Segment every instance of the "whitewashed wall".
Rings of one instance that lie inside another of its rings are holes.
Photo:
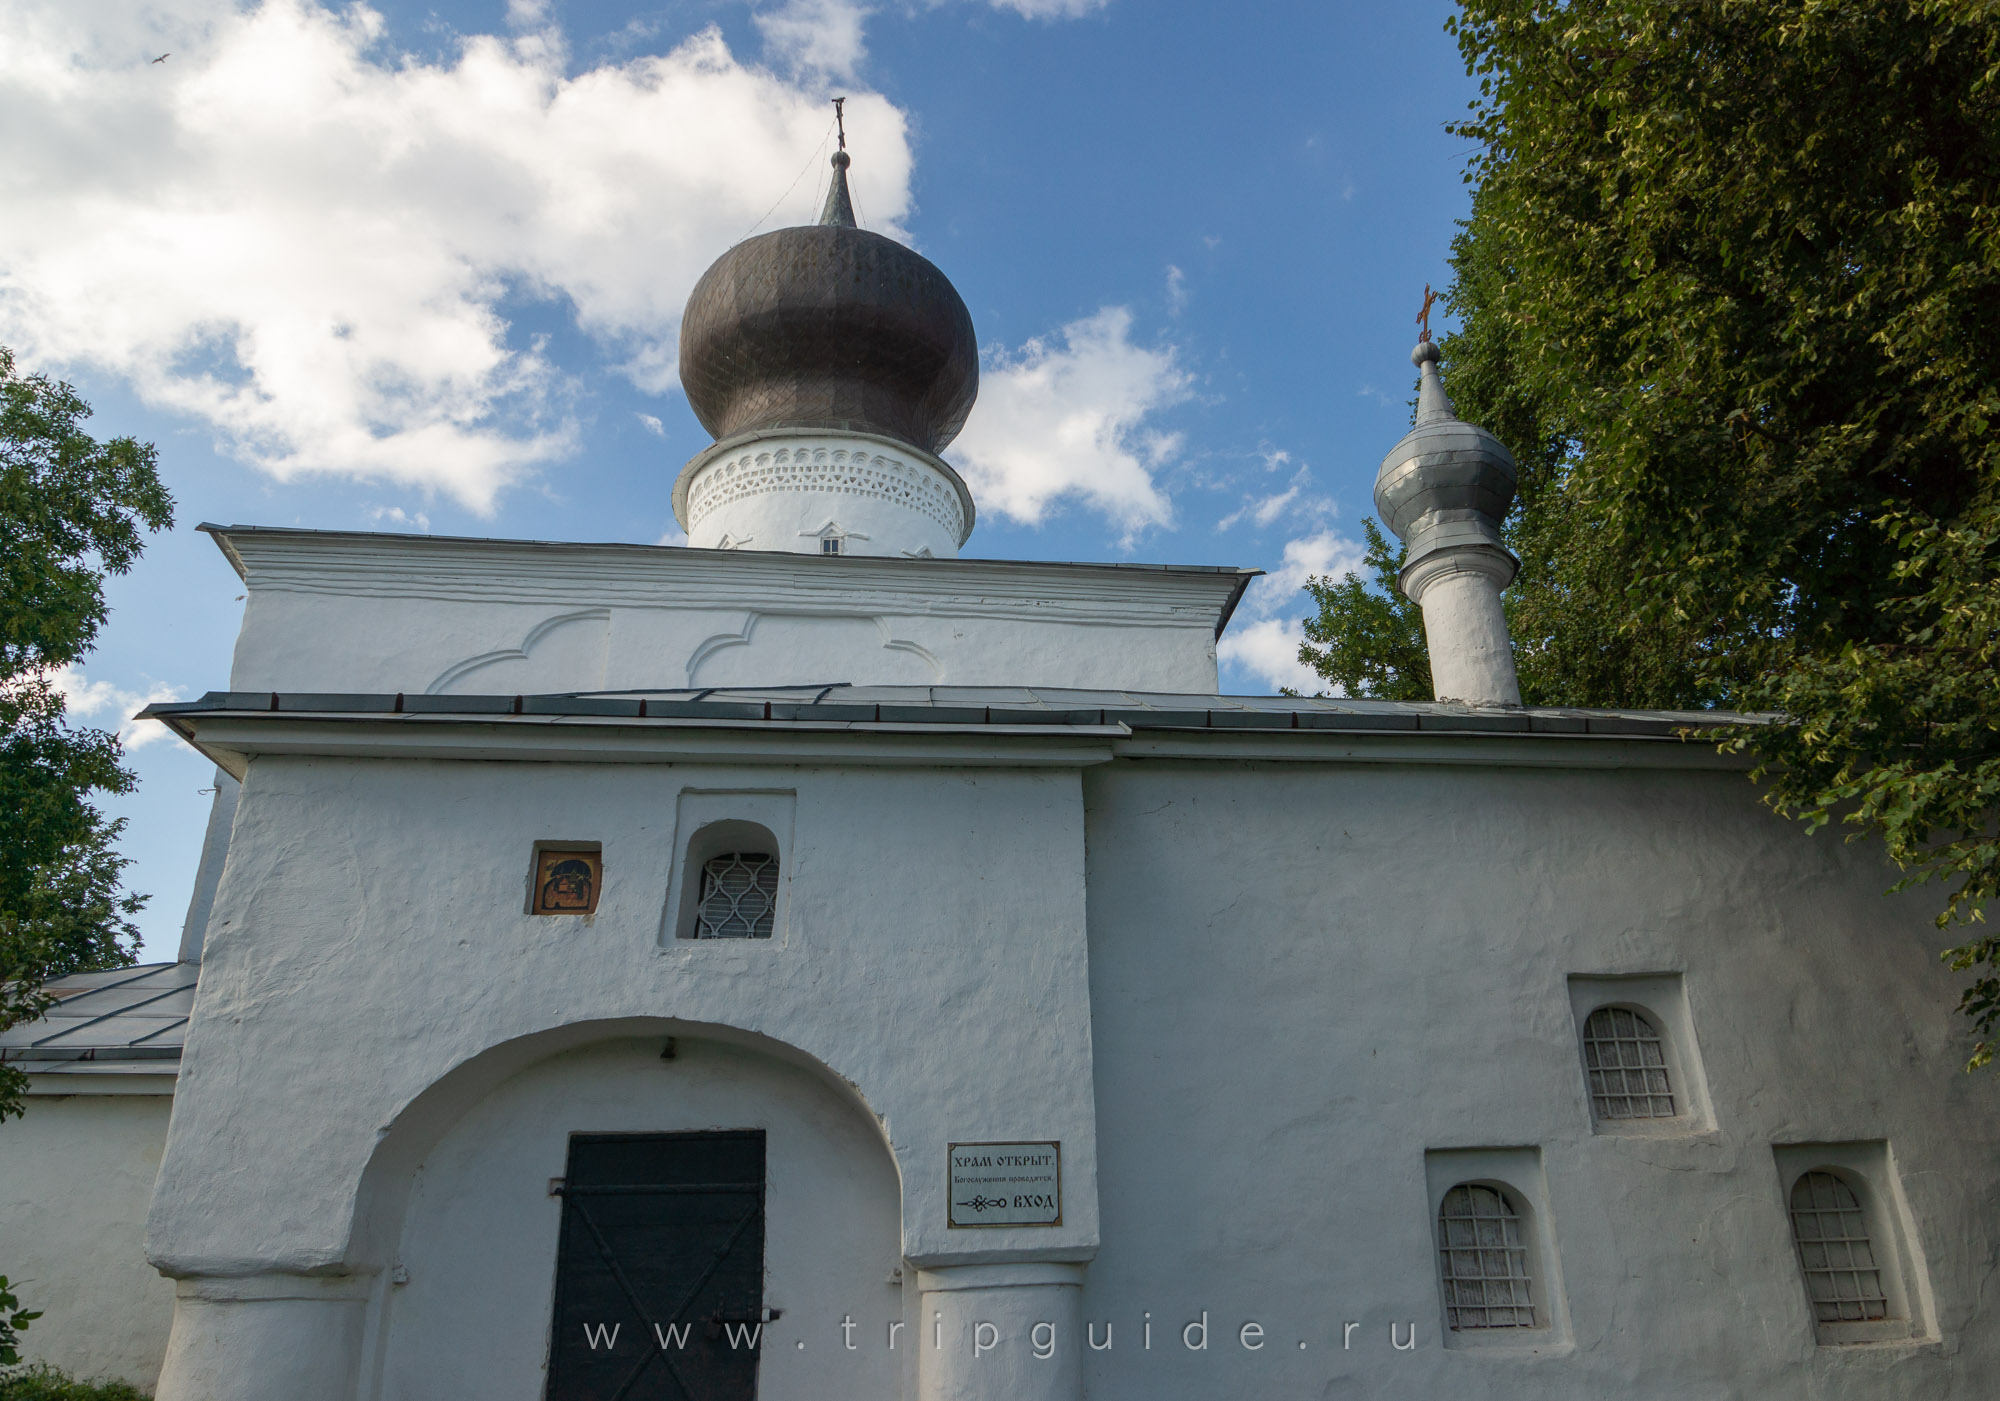
[[[202,979],[147,1245],[151,1259],[182,1282],[166,1395],[185,1401],[266,1395],[245,1378],[282,1376],[288,1358],[315,1357],[315,1395],[344,1395],[323,1359],[341,1354],[361,1308],[377,1309],[416,1171],[451,1124],[512,1075],[552,1051],[632,1033],[631,1019],[698,1037],[703,1026],[734,1027],[817,1067],[876,1114],[903,1176],[899,1251],[932,1266],[1018,1258],[1086,1259],[1097,1242],[1080,792],[1076,769],[775,769],[262,759],[251,764],[206,939]],[[779,789],[796,795],[792,843],[783,853],[790,915],[779,938],[753,942],[662,939],[681,794],[751,790],[761,803]],[[946,1230],[943,1164],[950,1141],[1057,1139],[1065,1145],[1065,1223],[1057,1229]],[[534,841],[601,840],[606,881],[594,916],[536,917],[523,912]],[[936,1054],[922,1048],[941,1025],[958,1028]],[[491,1281],[467,1277],[462,1287],[476,1297]]]
[[[1884,899],[1895,872],[1836,832],[1812,837],[1758,807],[1742,774],[1381,765],[1229,767],[1158,763],[1097,768],[1088,776],[1091,957],[1104,1243],[1086,1284],[1084,1317],[1116,1326],[1113,1350],[1087,1354],[1092,1401],[1193,1401],[1222,1395],[1531,1398],[1924,1398],[1987,1398],[2000,1372],[2000,1322],[1991,1283],[2000,1260],[2000,1079],[1965,1075],[1956,978],[1937,962],[1927,897]],[[1935,1290],[1935,1342],[1817,1348],[1789,1232],[1773,1143],[1888,1140]],[[1426,1149],[1538,1148],[1569,1324],[1530,1349],[1444,1348]],[[1594,1133],[1567,980],[1572,974],[1682,972],[1715,1127],[1669,1136]],[[1210,1348],[1189,1352],[1178,1330],[1208,1309]],[[1268,1331],[1265,1348],[1245,1350],[1237,1330],[1254,1319]],[[1155,1321],[1154,1351],[1137,1348],[1145,1310]]]
[[[171,1100],[164,1094],[34,1093],[27,1099],[25,1116],[0,1127],[0,1272],[8,1275],[25,1307],[45,1313],[21,1334],[24,1356],[86,1378],[109,1377],[150,1389],[159,1371],[172,1315],[174,1288],[144,1261],[145,1222],[166,1136]]]
[[[1233,572],[1120,569],[1104,566],[802,556],[628,546],[539,546],[532,543],[246,530],[223,536],[249,587],[230,683],[238,690],[436,694],[502,694],[706,686],[852,683],[1096,687],[1212,693],[1217,685],[1214,633],[1239,580]]]
[[[1066,769],[722,768],[264,759],[252,763],[215,921],[150,1247],[159,1264],[194,1281],[349,1270],[372,1321],[355,1395],[418,1395],[433,1381],[423,1348],[467,1341],[487,1300],[545,1327],[547,1271],[505,1286],[448,1200],[464,1192],[488,1222],[524,1211],[509,1259],[547,1251],[546,1159],[569,1128],[682,1128],[706,1112],[663,1100],[650,1115],[604,1098],[643,1071],[601,1043],[641,1033],[751,1039],[799,1071],[732,1092],[784,1119],[821,1087],[876,1117],[901,1180],[899,1249],[931,1265],[1088,1258],[1081,1317],[1113,1333],[1109,1351],[1080,1351],[1091,1397],[1159,1401],[1231,1395],[1459,1395],[1497,1400],[1712,1397],[1984,1401],[2000,1342],[1986,1290],[2000,1205],[2000,1083],[1962,1074],[1954,991],[1920,901],[1882,899],[1890,876],[1870,853],[1770,817],[1737,771],[1646,767],[1663,745],[1466,738],[1338,742],[1340,762],[1188,761],[1209,740],[1153,741],[1150,758]],[[1894,1345],[1816,1347],[1789,1239],[1774,1144],[1887,1140],[1922,1268],[1929,1336]],[[1446,1150],[1521,1168],[1551,1254],[1540,1280],[1558,1325],[1515,1348],[1444,1345],[1426,1154]],[[1693,1132],[1630,1136],[1592,1130],[1569,978],[1679,973],[1705,1085]],[[783,929],[769,944],[661,944],[684,793],[795,794]],[[1063,1140],[1066,1226],[962,1237],[943,1228],[943,1144],[977,1137]],[[539,920],[520,913],[533,840],[600,838],[608,876],[597,916]],[[794,1317],[802,1337],[835,1347],[840,1314],[886,1303],[866,1282],[838,1284]],[[996,1355],[952,1375],[1037,1378],[1020,1311]],[[487,1395],[516,1394],[520,1339],[461,1374]],[[862,1249],[828,1247],[829,1278],[863,1280]],[[381,1273],[401,1257],[413,1272],[406,1306]],[[878,1377],[849,1390],[821,1378],[826,1398],[883,1396]],[[1207,1313],[1208,1348],[1190,1351],[1181,1330]],[[789,1249],[773,1199],[772,1269]],[[256,1348],[222,1329],[239,1367]],[[191,1320],[243,1306],[205,1299]]]

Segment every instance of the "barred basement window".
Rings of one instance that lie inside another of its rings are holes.
[[[1448,1190],[1442,1201],[1439,1220],[1440,1266],[1449,1328],[1456,1330],[1537,1327],[1528,1266],[1528,1250],[1522,1219],[1505,1193],[1497,1188],[1463,1183]]]
[[[1824,1171],[1812,1171],[1801,1176],[1792,1189],[1790,1208],[1796,1244],[1810,1299],[1819,1323],[1866,1322],[1888,1318],[1888,1301],[1860,1202],[1852,1188],[1838,1176]]]
[[[1586,1021],[1583,1048],[1593,1106],[1599,1119],[1673,1118],[1677,1113],[1662,1039],[1653,1024],[1643,1015],[1625,1008],[1605,1007],[1594,1011]]]
[[[695,938],[769,938],[773,935],[778,883],[778,860],[768,853],[730,853],[709,859],[702,864]]]

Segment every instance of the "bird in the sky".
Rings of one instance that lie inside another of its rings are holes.
[[[150,61],[155,64],[164,63],[169,56],[170,58],[170,53],[165,53]]]

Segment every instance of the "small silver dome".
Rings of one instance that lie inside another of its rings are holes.
[[[1514,499],[1518,475],[1512,453],[1489,431],[1457,418],[1439,377],[1437,346],[1425,340],[1411,354],[1423,374],[1415,426],[1384,456],[1373,493],[1377,510],[1390,529],[1407,544],[1410,561],[1449,545],[1483,544],[1506,553],[1499,527]]]

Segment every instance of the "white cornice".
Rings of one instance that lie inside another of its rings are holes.
[[[178,716],[172,727],[212,761],[241,781],[249,759],[267,754],[355,758],[646,764],[696,763],[918,767],[1076,767],[1109,761],[1111,740],[1130,733],[1124,726],[971,725],[949,726],[825,722],[749,727],[706,721],[633,722],[583,717],[478,720],[420,715],[345,717],[306,714],[268,717],[235,713],[208,717]]]
[[[210,527],[219,544],[254,591],[558,605],[584,599],[596,606],[647,608],[742,608],[800,613],[977,616],[1165,627],[1218,626],[1253,571],[1137,567],[1091,564],[805,555],[784,552],[716,551],[623,544],[562,544],[439,537]]]
[[[1136,730],[1124,723],[1064,725],[652,719],[592,716],[470,717],[466,715],[229,711],[168,713],[159,717],[224,770],[241,780],[249,758],[269,754],[362,758],[587,763],[700,763],[928,767],[1080,767],[1117,759],[1240,764],[1246,762],[1652,770],[1741,771],[1749,762],[1699,741],[1570,734],[1285,731],[1267,734],[1212,730]]]

